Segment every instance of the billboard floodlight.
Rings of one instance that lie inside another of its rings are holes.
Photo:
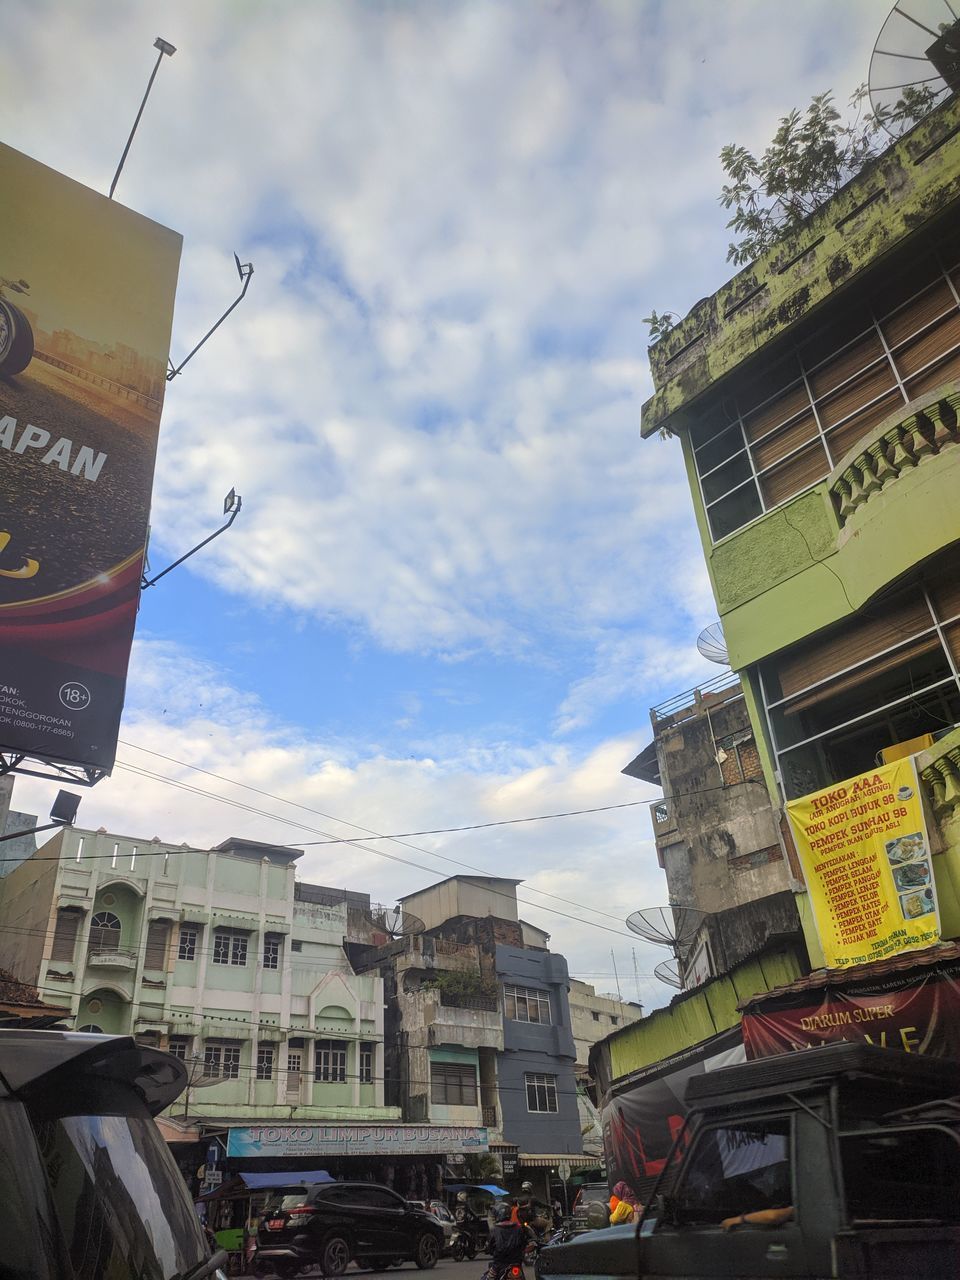
[[[157,59],[152,71],[138,111],[109,190],[109,198],[112,199],[121,173],[143,113],[149,95],[161,63],[164,56],[172,56],[176,51],[176,47],[158,36],[155,41],[153,47],[159,50]]]

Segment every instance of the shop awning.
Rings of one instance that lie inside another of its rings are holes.
[[[219,1186],[199,1197],[196,1203],[205,1203],[217,1200],[244,1198],[254,1191],[283,1187],[294,1187],[303,1184],[331,1183],[335,1181],[327,1171],[316,1170],[314,1171],[293,1171],[270,1173],[257,1173],[245,1172],[232,1175]]]
[[[294,1172],[264,1173],[243,1172],[239,1175],[245,1185],[251,1190],[256,1190],[304,1184],[332,1183],[336,1180],[326,1171],[321,1170],[313,1171],[299,1171]]]
[[[449,1184],[444,1184],[444,1190],[455,1192],[477,1190],[482,1190],[499,1197],[507,1197],[509,1192],[493,1184],[477,1184],[451,1183]]]

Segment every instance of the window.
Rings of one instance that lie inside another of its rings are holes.
[[[191,924],[180,925],[178,947],[178,959],[182,961],[192,961],[196,959],[199,931],[198,926]]]
[[[821,328],[758,378],[748,370],[727,388],[719,410],[704,415],[691,432],[693,455],[710,526],[715,542],[824,478],[858,440],[900,406],[960,373],[960,312],[958,308],[956,252],[952,250],[945,265],[933,252],[908,264],[899,278],[888,273],[874,296],[851,303],[844,318],[825,330]]]
[[[276,934],[265,934],[263,948],[263,968],[275,970],[280,969],[281,936]]]
[[[233,1041],[222,1041],[220,1042],[206,1042],[204,1049],[204,1059],[203,1076],[206,1078],[237,1079],[240,1073],[240,1043]]]
[[[594,1021],[599,1022],[600,1020],[600,1013],[596,1011],[592,1011],[592,1016]]]
[[[785,1208],[793,1204],[791,1169],[791,1125],[788,1117],[776,1117],[768,1120],[711,1128],[699,1133],[676,1198],[676,1218],[679,1223],[719,1224],[725,1219],[764,1209]]]
[[[316,1075],[318,1080],[326,1082],[342,1082],[346,1080],[347,1058],[347,1042],[339,1040],[318,1040],[316,1046]]]
[[[848,1214],[854,1224],[859,1220],[929,1221],[933,1219],[955,1223],[960,1221],[960,1204],[956,1192],[960,1179],[960,1148],[955,1134],[944,1128],[928,1126],[902,1130],[866,1132],[840,1135],[840,1151]]]
[[[431,1103],[440,1105],[459,1106],[477,1106],[477,1070],[475,1065],[466,1063],[430,1062],[431,1086]]]
[[[163,970],[166,965],[166,958],[169,935],[169,923],[165,921],[150,921],[148,925],[144,959],[144,968],[151,970]]]
[[[273,1044],[259,1044],[257,1048],[256,1069],[256,1079],[261,1080],[272,1080],[274,1067],[275,1050]]]
[[[374,1044],[366,1042],[361,1042],[359,1050],[359,1080],[361,1084],[373,1084]]]
[[[119,918],[109,911],[97,912],[92,918],[89,947],[91,954],[99,954],[118,950],[121,933],[121,926]]]
[[[547,991],[509,985],[504,986],[504,1011],[507,1018],[524,1022],[546,1024],[551,1023],[549,995]]]
[[[615,1026],[619,1025],[619,1018],[615,1015],[611,1015],[611,1024]]]
[[[286,1086],[286,1094],[299,1096],[301,1085],[302,1059],[302,1053],[298,1051],[289,1051],[287,1057]]]
[[[871,601],[857,614],[766,661],[759,669],[770,734],[788,799],[873,768],[883,747],[955,725],[960,719],[960,684],[955,673],[960,662],[960,553],[948,549],[925,566],[920,577]]]
[[[291,952],[302,952],[303,946],[302,941],[298,940],[293,940],[291,943]]]
[[[526,1073],[524,1078],[527,1098],[527,1108],[529,1112],[544,1113],[558,1113],[557,1079],[555,1075],[536,1073]]]
[[[234,930],[224,929],[217,929],[214,934],[214,941],[213,960],[214,964],[244,967],[247,962],[248,939],[246,934]]]
[[[182,1061],[186,1061],[190,1055],[192,1038],[188,1036],[170,1036],[168,1043],[168,1052]]]
[[[62,909],[57,912],[55,928],[51,946],[50,959],[56,961],[72,961],[74,955],[76,938],[80,921],[82,917],[80,912],[73,910]]]
[[[82,1033],[103,1034],[103,1030],[98,1024],[86,1024],[78,1028],[78,1031]]]

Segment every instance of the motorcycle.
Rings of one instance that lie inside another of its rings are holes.
[[[28,293],[30,285],[23,279],[16,280],[0,277],[0,375],[10,375],[22,372],[30,362],[34,353],[34,336],[30,323],[23,311],[4,296],[4,289],[20,294]]]
[[[465,1259],[473,1260],[478,1251],[478,1241],[476,1235],[465,1225],[459,1225],[454,1230],[451,1240],[450,1253],[454,1260],[459,1262]]]

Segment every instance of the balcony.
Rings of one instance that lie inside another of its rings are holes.
[[[405,949],[395,958],[398,976],[409,971],[479,973],[479,955],[477,946],[439,938],[434,938],[420,935],[405,939]]]
[[[705,709],[711,710],[724,703],[743,696],[737,671],[726,671],[694,688],[676,695],[652,708],[650,713],[655,732],[664,724],[678,724],[684,721],[704,714]]]
[[[845,456],[829,478],[829,489],[842,529],[857,511],[900,478],[952,446],[960,443],[960,392],[952,390],[912,404],[913,412],[891,426],[889,418]]]
[[[467,1048],[487,1048],[503,1051],[503,1022],[497,998],[483,996],[454,995],[430,989],[399,996],[404,1026],[411,1048],[450,1044]]]
[[[662,799],[651,804],[650,809],[651,821],[654,834],[657,839],[676,832],[678,828],[673,806],[669,799]]]
[[[87,957],[87,965],[91,968],[97,968],[119,970],[127,972],[132,972],[136,970],[138,962],[138,954],[136,950],[100,948],[96,949],[91,948]]]

